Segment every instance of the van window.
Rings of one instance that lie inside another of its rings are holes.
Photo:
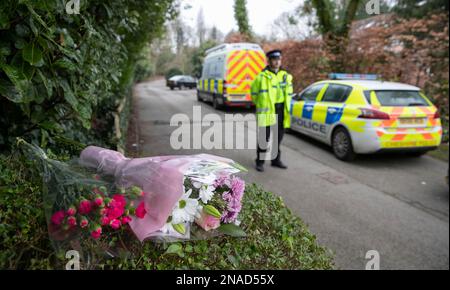
[[[322,102],[331,102],[342,103],[346,101],[352,90],[352,88],[348,86],[341,85],[335,84],[330,84],[327,89],[322,100]]]
[[[203,79],[208,79],[210,78],[211,64],[210,62],[206,62],[204,65],[203,73],[202,75]]]

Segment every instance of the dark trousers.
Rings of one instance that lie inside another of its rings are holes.
[[[277,116],[277,122],[274,126],[264,127],[258,127],[258,136],[257,156],[256,163],[261,165],[264,164],[264,160],[260,158],[260,153],[266,153],[268,148],[265,149],[261,147],[267,147],[260,144],[261,140],[266,140],[266,145],[269,141],[275,126],[277,126],[278,132],[278,136],[274,136],[271,142],[277,142],[278,146],[278,150],[276,158],[271,162],[277,162],[281,161],[281,156],[280,145],[283,138],[285,129],[284,128],[284,102],[279,104],[275,104],[275,108]],[[269,144],[270,148],[275,148],[274,144]],[[263,135],[265,131],[265,136]]]

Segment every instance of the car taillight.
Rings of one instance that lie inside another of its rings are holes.
[[[440,119],[440,112],[438,109],[435,113],[434,118],[435,119]]]
[[[388,120],[390,119],[390,116],[386,113],[376,110],[373,109],[361,108],[361,113],[358,118],[369,119]]]

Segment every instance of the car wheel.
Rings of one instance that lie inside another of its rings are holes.
[[[201,97],[199,92],[197,90],[197,101],[202,102],[204,101]]]
[[[334,133],[332,139],[332,146],[334,154],[339,160],[346,161],[351,161],[355,159],[356,155],[354,152],[351,138],[349,134],[346,129],[342,128],[338,128]]]
[[[172,86],[171,85],[170,90],[174,90],[174,87]]]

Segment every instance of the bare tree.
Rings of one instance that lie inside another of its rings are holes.
[[[206,30],[204,16],[204,12],[202,7],[199,11],[197,18],[197,34],[200,47],[201,46],[202,46],[205,41]]]

